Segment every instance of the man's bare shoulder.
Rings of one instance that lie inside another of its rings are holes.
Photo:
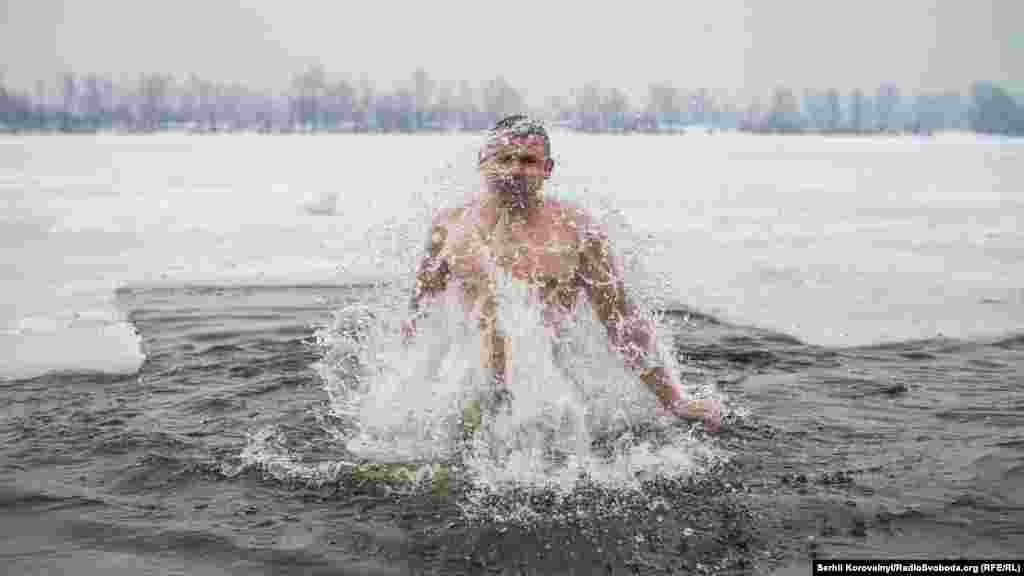
[[[563,229],[572,229],[580,240],[593,239],[600,239],[604,237],[601,227],[587,210],[574,202],[563,200],[552,199],[544,201],[548,222]]]

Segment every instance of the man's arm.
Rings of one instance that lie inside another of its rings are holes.
[[[658,359],[653,323],[639,315],[639,310],[626,291],[621,271],[610,251],[609,243],[605,235],[590,226],[584,226],[578,280],[586,293],[599,319],[606,328],[613,346],[620,351],[627,366],[637,372],[642,382],[650,388],[664,407],[672,413],[680,416],[703,419],[709,428],[717,428],[720,418],[720,409],[715,401],[684,400],[671,372]]]
[[[411,318],[403,324],[402,328],[405,335],[410,338],[415,331],[415,323],[420,314],[423,301],[433,297],[444,291],[447,285],[449,270],[447,263],[441,255],[447,236],[447,229],[439,217],[431,226],[427,240],[425,253],[416,271],[416,280],[410,300]]]

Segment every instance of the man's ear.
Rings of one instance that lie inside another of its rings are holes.
[[[544,175],[545,179],[550,178],[554,167],[554,163],[553,159],[549,158],[545,161],[544,168],[545,173]]]

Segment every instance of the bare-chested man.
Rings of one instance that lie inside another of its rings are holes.
[[[418,269],[411,304],[413,318],[402,327],[408,337],[415,333],[415,321],[425,303],[455,285],[467,307],[475,310],[483,339],[482,362],[492,373],[496,384],[514,389],[515,382],[506,382],[506,341],[497,317],[494,270],[498,269],[531,285],[543,306],[545,319],[554,322],[573,308],[580,293],[585,294],[606,330],[613,346],[670,413],[683,417],[702,419],[709,430],[719,427],[721,409],[715,400],[685,400],[672,373],[656,361],[654,326],[638,314],[638,309],[625,290],[618,265],[610,252],[607,236],[580,207],[542,197],[542,186],[553,170],[549,138],[542,125],[519,114],[503,119],[494,126],[479,154],[479,170],[483,177],[484,191],[463,206],[437,214],[431,228],[426,253]]]

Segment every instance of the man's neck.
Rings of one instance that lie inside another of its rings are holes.
[[[483,223],[487,228],[494,228],[500,225],[527,225],[533,220],[543,204],[542,192],[538,191],[536,193],[532,193],[527,197],[525,202],[510,202],[497,194],[489,192],[485,194],[482,206],[484,208]]]

